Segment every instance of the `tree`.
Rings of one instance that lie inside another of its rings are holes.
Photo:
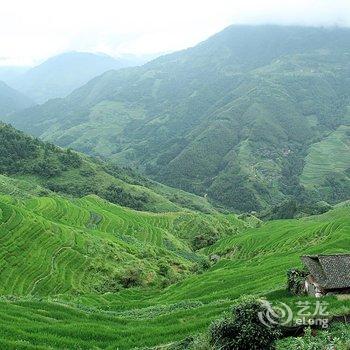
[[[287,290],[293,295],[300,295],[304,294],[304,291],[305,279],[308,274],[309,273],[305,270],[297,269],[293,268],[287,271]]]
[[[281,333],[278,323],[269,325],[262,323],[259,317],[259,314],[264,315],[269,311],[265,305],[258,301],[248,299],[248,300],[234,307],[230,315],[220,320],[213,323],[210,328],[210,344],[213,349],[228,350],[267,350],[275,348],[274,342],[278,339]]]

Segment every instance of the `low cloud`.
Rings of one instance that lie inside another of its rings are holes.
[[[31,64],[39,62],[49,56],[65,51],[75,50],[104,52],[116,56],[120,54],[149,54],[155,52],[167,52],[177,50],[191,46],[229,25],[237,23],[254,24],[266,23],[312,25],[335,25],[350,26],[350,0],[344,0],[228,0],[179,0],[175,1],[163,0],[122,0],[102,0],[96,1],[74,0],[35,0],[31,1],[13,0],[2,4],[0,16],[0,52],[4,58],[0,62],[8,64]]]

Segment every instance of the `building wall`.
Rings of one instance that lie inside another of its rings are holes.
[[[312,296],[319,297],[320,297],[324,294],[322,289],[319,285],[311,275],[310,275],[306,278],[305,285],[305,289],[307,293],[308,294]]]

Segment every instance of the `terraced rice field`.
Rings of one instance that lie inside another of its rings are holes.
[[[1,219],[0,230],[0,293],[20,295],[50,295],[59,293],[74,292],[78,293],[96,290],[110,280],[117,279],[127,267],[141,267],[148,280],[147,284],[156,284],[159,279],[158,272],[162,260],[176,268],[178,275],[187,274],[194,265],[203,258],[191,250],[189,239],[198,232],[197,225],[201,224],[223,232],[233,224],[222,216],[210,216],[203,214],[183,213],[179,212],[175,213],[157,214],[138,212],[111,204],[95,196],[90,196],[76,200],[70,200],[60,197],[32,197],[28,199],[19,199],[3,195],[0,200]],[[187,239],[182,239],[180,232],[185,230]]]
[[[331,173],[334,172],[344,173],[350,166],[350,142],[349,140],[350,126],[344,125],[340,127],[326,138],[320,142],[316,143],[312,145],[306,158],[306,163],[301,176],[301,183],[307,187],[312,187],[321,185],[324,181],[326,176]]]
[[[21,199],[5,196],[0,201],[1,215],[0,238],[0,286],[1,290],[0,309],[0,347],[6,349],[125,349],[149,347],[173,342],[204,330],[212,320],[218,317],[242,296],[248,294],[265,295],[269,298],[292,301],[284,292],[286,269],[300,265],[300,255],[307,253],[329,253],[350,251],[350,207],[345,205],[323,215],[297,220],[282,220],[270,222],[259,228],[243,229],[242,224],[238,219],[183,213],[152,214],[136,212],[110,204],[94,196],[70,201],[61,197]],[[214,253],[221,256],[220,261],[205,272],[198,274],[188,274],[187,278],[160,290],[155,284],[106,293],[95,291],[96,286],[122,272],[126,265],[135,264],[142,266],[148,277],[159,270],[159,257],[168,259],[169,263],[189,269],[201,255],[209,255]],[[202,225],[213,225],[220,231],[229,225],[240,230],[240,234],[232,230],[212,246],[194,254],[188,242]],[[350,311],[350,302],[329,298],[332,313],[341,313]]]

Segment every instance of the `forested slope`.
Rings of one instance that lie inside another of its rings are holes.
[[[264,296],[273,301],[285,301],[292,303],[310,300],[304,296],[292,298],[285,290],[287,269],[301,266],[300,256],[307,254],[320,254],[348,252],[350,244],[349,202],[345,202],[324,214],[290,220],[276,220],[264,223],[250,215],[221,214],[214,210],[204,199],[150,182],[127,169],[114,168],[114,175],[108,164],[30,137],[3,123],[0,128],[0,242],[0,345],[6,349],[54,349],[71,348],[128,349],[166,345],[185,339],[188,344],[199,332],[204,332],[210,323],[246,295]],[[141,203],[149,211],[136,210],[112,203],[92,193],[97,189],[108,198],[112,191],[102,192],[106,183],[117,187],[113,199],[135,199],[136,193],[149,196],[152,200]],[[328,311],[333,315],[349,313],[350,302],[330,295],[326,300],[329,304]],[[91,180],[94,185],[92,189],[87,187],[87,195],[80,191],[78,185],[88,186]],[[171,202],[165,193],[176,195],[176,202]],[[188,209],[197,205],[206,213]],[[55,191],[48,189],[54,185]]]
[[[127,61],[120,59],[115,59],[110,56],[102,54],[97,54],[86,52],[66,52],[49,58],[45,61],[36,66],[32,67],[25,72],[7,80],[9,84],[29,97],[37,103],[43,103],[52,98],[65,97],[75,89],[86,83],[91,79],[103,73],[112,69],[119,69],[131,65]]]
[[[21,132],[8,125],[0,123],[0,174],[11,176],[6,180],[3,189],[6,194],[8,181],[27,190],[25,192],[37,195],[46,195],[52,192],[59,193],[74,197],[80,197],[91,194],[95,194],[111,202],[139,210],[145,210],[158,212],[183,210],[185,208],[208,212],[214,211],[213,207],[204,198],[162,185],[139,175],[131,169],[116,166],[75,152],[69,149],[64,149],[36,139]],[[24,180],[16,183],[15,179]]]
[[[160,181],[202,195],[206,194],[214,200],[232,209],[244,211],[258,210],[292,196],[300,201],[325,200],[334,203],[349,198],[349,114],[350,30],[345,28],[322,28],[267,26],[232,26],[192,48],[161,57],[141,67],[109,72],[93,80],[64,99],[58,99],[9,117],[16,126],[44,139],[94,155],[99,155],[122,164],[137,166],[147,174]],[[334,145],[333,157],[329,157],[322,151],[326,142]]]

